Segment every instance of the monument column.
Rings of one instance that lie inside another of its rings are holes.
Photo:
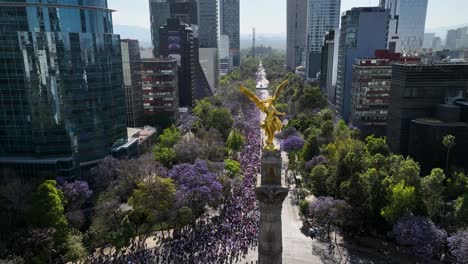
[[[259,264],[282,264],[282,225],[281,218],[282,204],[288,193],[288,188],[282,185],[281,174],[282,164],[281,151],[277,150],[263,150],[261,161],[261,180],[259,185],[257,184],[255,191],[259,204],[260,212],[258,258]]]

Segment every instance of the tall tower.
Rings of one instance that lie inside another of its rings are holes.
[[[428,0],[382,0],[380,5],[390,11],[391,18],[389,28],[388,47],[391,51],[403,53],[411,53],[419,49],[423,46]]]
[[[255,26],[252,31],[252,57],[254,57],[255,59],[256,55],[256,33]]]
[[[356,59],[360,58],[373,57],[376,49],[385,49],[387,45],[387,41],[389,17],[389,11],[380,7],[364,7],[362,8],[354,8],[344,13],[341,20],[341,33],[339,41],[338,70],[336,93],[336,108],[337,114],[343,118],[347,122],[349,121],[351,108],[353,65]],[[350,31],[354,34],[349,34]]]
[[[240,46],[240,0],[220,0],[220,35],[229,35],[229,51],[232,63],[231,67],[232,66],[237,67],[240,65],[240,52],[239,54]]]
[[[321,58],[321,50],[325,33],[339,27],[341,0],[308,0],[307,25],[307,61],[306,66],[307,70],[306,74],[307,78],[316,78],[317,73],[320,72]]]
[[[307,39],[307,35],[306,31],[307,25],[307,8],[308,0],[287,0],[287,56],[286,65],[288,69],[294,70],[298,66],[305,65],[305,61],[302,59],[305,58]]]
[[[123,144],[127,141],[125,105],[120,37],[113,34],[112,10],[107,8],[107,1],[87,1],[87,5],[79,4],[72,5],[66,0],[57,0],[52,3],[48,1],[0,3],[0,66],[0,73],[4,73],[0,78],[0,100],[3,104],[0,108],[0,167],[15,171],[16,175],[38,176],[42,173],[49,176],[74,177],[85,176],[89,173],[89,169],[111,153],[112,148]]]

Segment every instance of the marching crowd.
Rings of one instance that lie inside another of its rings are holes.
[[[249,120],[244,132],[246,142],[240,160],[244,176],[242,187],[232,193],[225,205],[220,210],[220,214],[211,218],[202,225],[194,229],[185,229],[171,237],[160,239],[155,248],[138,251],[122,255],[116,258],[109,256],[95,259],[96,263],[112,263],[133,264],[137,263],[176,264],[182,263],[195,264],[201,263],[206,264],[219,264],[223,263],[230,264],[240,262],[248,253],[249,249],[254,249],[257,245],[259,226],[259,212],[254,190],[256,180],[260,167],[260,158],[261,136],[258,126],[260,113],[252,108],[244,114],[243,120]]]

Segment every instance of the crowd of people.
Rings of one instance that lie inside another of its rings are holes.
[[[166,264],[185,263],[214,263],[219,264],[224,263],[229,264],[241,262],[247,255],[250,249],[257,248],[259,227],[259,211],[254,189],[260,168],[260,158],[261,138],[259,126],[259,113],[254,107],[249,107],[247,111],[243,111],[242,119],[246,121],[243,131],[246,139],[246,143],[240,157],[240,162],[244,176],[242,187],[232,192],[226,203],[221,207],[219,215],[211,217],[195,228],[184,229],[169,237],[158,239],[156,247],[138,251],[116,257],[107,256],[96,259],[97,263],[120,263],[124,264],[145,263],[162,263]]]

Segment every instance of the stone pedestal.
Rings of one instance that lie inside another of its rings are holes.
[[[261,179],[260,183],[255,190],[260,209],[260,222],[259,239],[258,256],[259,264],[282,264],[282,225],[281,218],[282,204],[288,193],[288,189],[282,185],[281,176],[281,171],[282,163],[280,151],[265,151],[262,153],[261,168]]]

